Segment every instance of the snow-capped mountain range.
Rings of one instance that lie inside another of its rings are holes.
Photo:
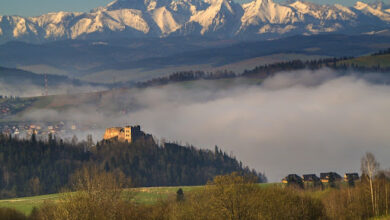
[[[187,36],[197,35],[224,38],[265,39],[297,34],[306,34],[306,35],[330,32],[356,34],[374,32],[390,28],[390,7],[386,6],[381,3],[369,4],[358,2],[352,7],[346,7],[338,4],[332,5],[322,5],[300,1],[285,3],[276,3],[271,0],[257,0],[244,4],[239,4],[230,0],[117,0],[104,7],[100,7],[92,10],[88,13],[72,12],[62,12],[50,13],[40,16],[27,18],[18,16],[0,16],[0,42],[5,42],[13,40],[18,40],[30,42],[42,42],[67,39],[103,39],[113,37],[154,37]]]

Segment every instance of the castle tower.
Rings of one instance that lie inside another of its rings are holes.
[[[124,127],[125,138],[124,136],[125,141],[128,141],[126,142],[131,143],[132,141],[132,128],[131,126],[128,126]]]

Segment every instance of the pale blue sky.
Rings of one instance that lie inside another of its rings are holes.
[[[0,0],[0,15],[11,15],[32,16],[39,15],[50,12],[61,11],[77,11],[84,12],[96,7],[105,5],[112,0]],[[345,5],[353,5],[357,0],[319,0],[310,0],[315,2],[331,4],[337,3]],[[238,2],[249,1],[251,0],[234,0]],[[390,0],[385,0],[388,4]],[[373,0],[364,0],[367,1],[375,1]]]

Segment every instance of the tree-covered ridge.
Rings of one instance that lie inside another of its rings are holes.
[[[87,85],[98,85],[91,83],[87,83],[77,79],[73,79],[69,77],[63,75],[47,74],[41,74],[23,70],[15,68],[7,68],[0,65],[0,80],[12,84],[19,84],[28,82],[30,85],[43,86],[45,78],[50,82],[50,86],[57,86],[61,84],[68,84],[76,86]]]
[[[69,178],[75,171],[85,166],[96,166],[103,170],[124,174],[132,179],[134,186],[163,186],[186,185],[202,185],[217,175],[230,173],[235,171],[245,174],[253,174],[257,176],[260,182],[266,181],[265,176],[243,166],[239,161],[216,148],[215,152],[208,150],[201,150],[194,147],[186,147],[173,143],[166,143],[160,146],[154,142],[152,138],[143,138],[129,144],[116,142],[99,142],[96,147],[86,149],[86,143],[69,143],[49,137],[47,141],[36,140],[34,136],[29,140],[19,140],[8,136],[0,135],[0,197],[4,198],[55,193],[68,184]]]
[[[190,81],[201,80],[213,80],[233,78],[252,77],[256,77],[265,78],[281,72],[301,70],[307,69],[316,70],[323,68],[328,68],[342,72],[343,71],[355,71],[360,73],[373,72],[380,72],[378,73],[390,72],[390,68],[388,64],[390,61],[387,55],[390,53],[390,49],[386,49],[373,54],[369,56],[355,57],[326,58],[303,61],[298,59],[289,61],[275,63],[256,66],[253,69],[245,70],[241,73],[236,73],[232,71],[225,70],[213,71],[215,72],[208,71],[208,72],[199,70],[195,71],[192,70],[175,72],[169,75],[137,83],[135,85],[142,88],[152,86],[166,85],[170,83]]]
[[[258,66],[250,70],[245,70],[241,76],[248,77],[259,77],[264,78],[275,74],[284,71],[291,71],[308,69],[311,70],[317,70],[323,68],[328,68],[342,72],[345,71],[354,71],[360,73],[373,72],[377,72],[381,73],[390,72],[390,68],[384,65],[362,65],[354,61],[360,58],[346,57],[341,58],[329,58],[314,60],[305,61],[299,60],[294,60],[290,61]],[[368,56],[374,59],[375,59],[375,56]]]
[[[184,147],[174,143],[166,143],[161,146],[156,145],[151,139],[147,140],[139,140],[129,145],[125,143],[102,143],[97,145],[96,151],[92,156],[92,161],[103,166],[106,171],[113,171],[119,169],[132,179],[135,185],[140,186],[163,186],[186,185],[203,185],[217,175],[226,174],[235,171],[245,174],[253,174],[259,177],[260,182],[266,181],[265,177],[255,171],[243,166],[241,162],[223,152],[216,147],[215,151],[205,150],[198,149],[192,146]]]

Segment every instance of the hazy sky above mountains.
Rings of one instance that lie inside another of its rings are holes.
[[[49,12],[64,11],[81,11],[85,12],[91,9],[99,6],[103,6],[112,1],[113,0],[69,0],[65,1],[61,0],[0,0],[0,15],[11,15],[30,16],[34,16],[44,14]],[[357,0],[341,0],[343,1],[335,0],[309,0],[311,1],[324,4],[332,4],[337,3],[350,6],[354,4]],[[251,0],[235,0],[238,2],[248,2]],[[376,0],[361,0],[364,2],[373,2]],[[389,3],[389,0],[385,0],[384,3]],[[274,1],[280,2],[280,0],[276,0]]]

